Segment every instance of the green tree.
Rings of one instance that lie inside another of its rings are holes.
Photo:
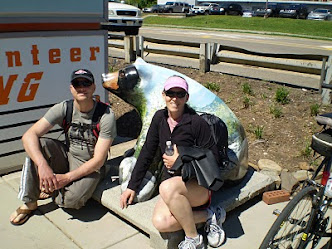
[[[128,4],[135,6],[141,9],[142,9],[146,7],[151,6],[155,4],[157,4],[157,0],[126,0],[125,2]]]

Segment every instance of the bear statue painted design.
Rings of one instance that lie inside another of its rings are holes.
[[[205,112],[214,114],[222,119],[226,124],[228,131],[228,155],[233,166],[227,175],[227,179],[231,181],[240,180],[246,174],[248,167],[248,142],[243,128],[238,119],[226,104],[217,96],[198,82],[178,72],[158,66],[147,63],[139,57],[133,64],[117,72],[107,74],[103,74],[103,87],[115,94],[130,104],[137,108],[142,120],[142,128],[135,147],[135,152],[133,156],[124,158],[120,165],[120,180],[122,192],[127,186],[131,172],[135,164],[140,151],[145,141],[148,129],[153,116],[156,111],[165,107],[165,103],[161,95],[164,83],[169,76],[178,75],[184,78],[188,82],[189,88],[189,99],[188,104],[198,112]],[[144,201],[151,197],[150,192],[154,185],[156,180],[152,173],[151,167],[146,176],[135,201]]]

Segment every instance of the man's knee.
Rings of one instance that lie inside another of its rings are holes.
[[[83,207],[90,198],[90,196],[82,195],[78,193],[79,194],[75,194],[71,192],[65,191],[67,192],[63,195],[58,195],[54,200],[55,203],[59,206],[65,208],[75,209],[79,209]]]
[[[42,152],[44,155],[44,157],[51,157],[55,152],[57,156],[59,153],[64,154],[66,154],[67,149],[65,144],[64,144],[58,140],[49,138],[42,137],[38,139],[41,147]]]

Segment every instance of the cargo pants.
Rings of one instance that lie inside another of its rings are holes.
[[[104,178],[105,173],[104,172],[105,167],[103,166],[100,171],[94,172],[69,184],[63,188],[55,191],[52,194],[53,201],[60,207],[78,209],[85,205],[88,199],[90,199],[100,180]],[[55,174],[64,174],[81,166],[84,162],[68,152],[67,146],[58,140],[47,138],[40,138],[40,144],[42,153]],[[32,160],[28,157],[27,157],[23,166],[18,197],[21,200],[25,203],[38,201],[41,190],[39,188],[39,179],[37,169]]]

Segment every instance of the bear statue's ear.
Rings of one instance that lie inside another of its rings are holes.
[[[138,81],[139,77],[138,71],[134,65],[131,65],[119,71],[118,82],[121,91],[122,90],[129,90],[133,89],[136,85]]]

